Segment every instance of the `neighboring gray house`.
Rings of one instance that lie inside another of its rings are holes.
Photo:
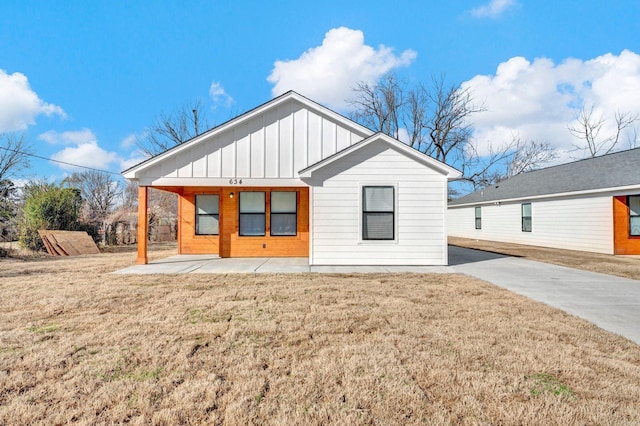
[[[586,159],[534,171],[515,176],[499,183],[450,202],[448,208],[448,227],[450,236],[613,254],[640,254],[640,147],[593,158]]]

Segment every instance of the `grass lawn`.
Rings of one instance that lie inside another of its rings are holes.
[[[640,424],[640,347],[580,319],[470,277],[459,275],[382,274],[360,275],[110,275],[112,271],[133,264],[135,252],[119,252],[73,258],[0,259],[0,424],[110,424],[114,423],[159,424],[474,424]],[[172,255],[174,250],[158,249],[149,253],[151,258]]]

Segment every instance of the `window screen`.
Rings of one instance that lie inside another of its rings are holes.
[[[239,236],[264,236],[266,227],[265,198],[265,192],[239,192]]]
[[[363,208],[362,235],[363,240],[394,240],[394,187],[390,186],[363,186],[362,203]]]
[[[481,224],[482,220],[481,213],[481,207],[475,207],[475,229],[481,229]]]
[[[195,199],[196,205],[196,222],[195,226],[196,230],[196,235],[219,235],[219,195],[196,195]]]
[[[630,232],[630,236],[640,236],[640,195],[635,196],[629,196],[628,199],[629,210]]]
[[[522,217],[522,231],[525,232],[531,232],[532,230],[532,212],[531,203],[525,203],[521,205]]]
[[[273,236],[295,236],[297,233],[297,192],[291,191],[286,192],[271,192],[270,213],[270,234]]]

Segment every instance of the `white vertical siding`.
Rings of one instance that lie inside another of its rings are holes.
[[[253,117],[249,120],[194,144],[174,155],[164,159],[160,168],[152,166],[142,172],[139,178],[155,178],[170,177],[189,178],[193,177],[208,178],[271,178],[293,179],[298,178],[299,171],[363,139],[362,131],[356,132],[343,123],[308,108],[294,99]]]
[[[475,206],[461,207],[450,206],[448,210],[448,234],[452,236],[566,249],[613,254],[613,215],[611,194],[603,195],[526,201],[532,204],[532,232],[523,232],[521,226],[521,202],[482,205],[482,229],[475,230]]]
[[[325,172],[326,178],[314,176],[311,211],[313,211],[311,253],[310,263],[317,265],[373,264],[378,265],[444,265],[446,259],[442,245],[446,246],[444,205],[446,190],[446,179],[442,174],[422,165],[391,148],[371,145],[351,154],[346,166],[339,163],[328,166]],[[396,224],[395,241],[361,241],[361,189],[363,185],[395,185],[396,208],[395,215]],[[314,182],[317,178],[323,182]]]

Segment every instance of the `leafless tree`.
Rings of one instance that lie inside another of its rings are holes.
[[[640,114],[633,114],[629,112],[622,112],[618,111],[614,113],[614,129],[609,135],[601,134],[603,130],[606,130],[607,121],[602,114],[596,115],[595,106],[589,108],[583,107],[576,123],[567,127],[573,136],[583,141],[578,145],[573,145],[577,150],[586,151],[590,157],[594,157],[607,154],[613,151],[620,141],[626,129],[630,129],[633,134],[633,140],[629,145],[634,148],[636,141],[637,131],[633,125],[640,120]]]
[[[397,79],[392,73],[380,79],[377,83],[373,84],[362,82],[358,83],[354,89],[354,98],[347,100],[353,108],[351,118],[370,129],[384,133],[395,138],[399,137],[398,131],[405,124],[400,122],[408,112],[407,103],[404,99],[407,90],[404,84]],[[416,127],[420,128],[422,117],[420,117]]]
[[[65,179],[63,183],[68,186],[79,189],[85,204],[86,214],[85,220],[91,223],[99,224],[105,232],[108,226],[107,219],[114,209],[122,190],[120,182],[114,179],[111,174],[97,171],[83,171],[85,172],[74,173]],[[106,242],[106,232],[103,233],[103,242]]]
[[[170,113],[162,113],[156,117],[151,125],[142,137],[136,141],[136,145],[143,154],[151,157],[183,143],[204,132],[208,127],[208,122],[206,118],[205,105],[203,101],[200,99],[188,102],[184,105]]]
[[[475,102],[469,88],[464,88],[459,85],[447,85],[444,76],[434,77],[428,87],[421,83],[411,88],[391,74],[372,84],[361,81],[354,89],[354,97],[348,101],[352,108],[351,118],[375,131],[379,131],[401,140],[414,148],[463,171],[463,179],[477,189],[514,175],[540,167],[556,157],[555,151],[548,142],[524,141],[515,135],[511,141],[489,147],[489,152],[481,152],[472,142],[473,129],[470,118],[475,114],[485,110],[484,106]]]
[[[391,74],[372,84],[364,82],[358,84],[354,89],[354,98],[347,100],[353,109],[352,118],[375,131],[379,131],[401,140],[414,148],[439,160],[462,170],[464,178],[476,187],[483,184],[492,177],[491,171],[511,154],[513,147],[509,145],[482,157],[470,143],[473,130],[470,119],[473,114],[484,110],[483,106],[475,103],[470,89],[455,85],[447,85],[444,76],[432,78],[429,88],[421,83],[411,88]]]
[[[122,197],[122,202],[121,207],[126,210],[129,211],[137,210],[138,200],[138,183],[135,181],[127,180],[121,193]]]
[[[534,170],[546,165],[558,157],[556,150],[546,141],[526,140],[522,140],[519,136],[514,136],[513,140],[515,144],[515,148],[508,164],[506,178],[511,177],[523,173]]]
[[[32,148],[26,140],[25,135],[7,134],[0,134],[0,180],[20,175],[30,166],[29,157],[32,153]]]

